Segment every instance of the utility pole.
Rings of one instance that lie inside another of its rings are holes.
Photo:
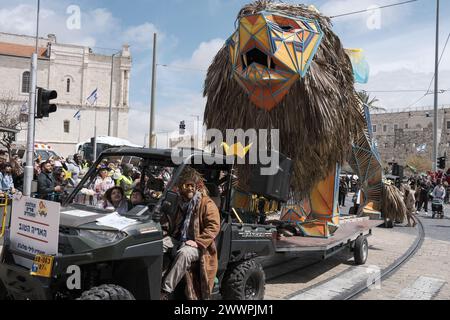
[[[114,62],[114,57],[120,53],[122,52],[120,51],[115,53],[111,56],[111,69],[110,88],[110,95],[109,108],[108,127],[108,136],[111,136],[112,124],[112,110],[113,98],[112,100],[113,92],[113,82]]]
[[[435,63],[435,78],[434,101],[434,131],[433,138],[434,136],[433,147],[433,171],[435,172],[437,171],[438,141],[438,95],[439,84],[438,80],[439,72],[439,29],[440,7],[440,0],[437,0],[436,24],[436,40]]]
[[[154,120],[155,110],[156,88],[156,75],[157,69],[156,71],[157,66],[156,62],[157,40],[157,35],[158,34],[154,33],[153,52],[153,60],[152,73],[151,92],[151,96],[150,119],[149,142],[149,147],[151,148],[155,147],[155,124]]]
[[[196,131],[197,141],[197,149],[201,149],[201,145],[202,141],[201,140],[199,126],[200,128],[200,116],[198,115],[191,115],[191,117],[193,117],[197,119],[197,121],[194,125]]]
[[[39,31],[40,0],[37,0],[37,12],[36,35],[36,48],[34,53],[31,58],[31,81],[30,88],[28,120],[27,143],[27,148],[26,165],[24,169],[24,183],[23,194],[26,196],[31,196],[31,185],[33,180],[34,172],[34,146],[35,124],[36,95],[37,81],[37,73],[38,53]]]

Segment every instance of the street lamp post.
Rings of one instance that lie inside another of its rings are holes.
[[[156,65],[157,56],[156,58],[157,50],[157,34],[155,33],[154,32],[153,51],[152,75],[151,86],[151,95],[150,118],[149,141],[149,147],[151,148],[153,147],[155,143],[154,139],[155,133],[154,135],[155,127],[155,121],[154,119],[155,115],[155,111],[156,89],[156,75],[157,69],[156,71],[157,63]]]
[[[193,117],[197,119],[196,127],[195,131],[196,129],[197,141],[197,149],[201,149],[200,146],[201,140],[200,135],[199,131],[200,132],[199,128],[200,126],[200,116],[198,115],[191,115],[191,117]]]
[[[110,88],[110,96],[109,107],[108,126],[108,136],[111,136],[112,120],[112,104],[113,86],[113,82],[114,62],[114,57],[120,53],[122,52],[120,51],[118,51],[111,56],[111,69]]]

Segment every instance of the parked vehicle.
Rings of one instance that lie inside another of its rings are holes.
[[[142,148],[142,146],[134,144],[127,140],[114,137],[104,136],[100,136],[96,138],[97,150],[97,156],[108,149],[120,147],[127,147]],[[94,152],[93,139],[92,137],[91,139],[78,144],[75,152],[81,154],[83,158],[89,161],[95,161],[93,153]]]
[[[41,143],[36,143],[34,146],[34,160],[39,159],[42,161],[46,161],[51,157],[55,157],[53,158],[59,157],[59,155],[50,145]],[[14,146],[11,150],[12,154],[17,154],[23,163],[26,163],[26,156],[27,158],[26,150],[26,146],[25,146],[17,145],[19,146]]]

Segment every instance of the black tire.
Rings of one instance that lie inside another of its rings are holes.
[[[366,263],[368,256],[368,241],[366,237],[364,236],[360,236],[355,240],[354,251],[354,256],[355,264],[358,265],[363,265]]]
[[[0,281],[0,301],[5,300],[9,299],[8,298],[8,293],[2,281]]]
[[[100,285],[102,286],[92,288],[84,292],[78,300],[135,300],[134,296],[127,290],[119,286],[107,284],[108,285]]]
[[[222,282],[222,295],[224,300],[263,300],[265,292],[265,274],[261,264],[253,260],[247,260],[235,265],[228,271]]]
[[[386,220],[385,221],[385,227],[391,229],[392,227],[393,229],[395,225],[393,220],[388,219]]]

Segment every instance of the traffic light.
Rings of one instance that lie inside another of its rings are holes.
[[[442,157],[438,158],[438,169],[444,170],[446,167],[446,157]]]
[[[49,101],[57,98],[57,92],[53,90],[46,90],[42,88],[38,88],[37,100],[36,117],[34,118],[41,119],[44,117],[49,117],[49,114],[57,111],[57,106]]]
[[[392,175],[396,176],[400,176],[400,167],[397,163],[393,163],[392,166]]]
[[[186,124],[185,126],[185,121],[181,121],[179,127],[179,133],[180,135],[184,135],[185,134]]]

